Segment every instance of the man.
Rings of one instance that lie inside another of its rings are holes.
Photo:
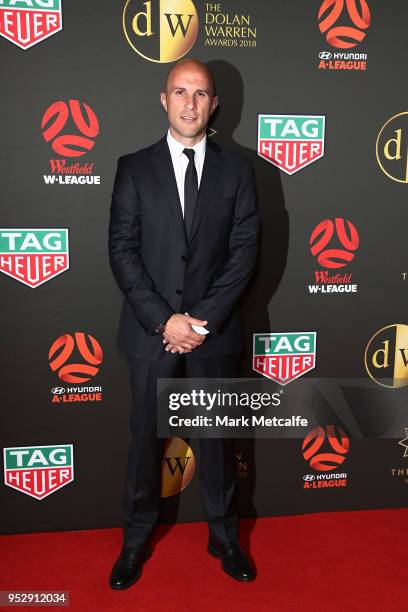
[[[119,158],[112,199],[109,248],[112,270],[125,298],[118,332],[118,347],[127,354],[133,397],[131,416],[132,439],[129,451],[124,498],[124,544],[120,555],[112,570],[110,585],[113,589],[125,589],[140,578],[144,562],[151,553],[148,542],[158,517],[163,440],[158,439],[156,433],[156,382],[158,378],[170,378],[180,374],[180,367],[189,378],[236,377],[242,337],[238,300],[252,273],[256,261],[258,221],[252,172],[249,162],[232,152],[221,149],[206,139],[206,129],[210,116],[218,104],[211,75],[205,65],[198,61],[188,59],[178,62],[169,72],[161,101],[168,118],[169,130],[164,138],[150,148]],[[238,543],[238,519],[232,504],[235,483],[231,440],[203,439],[200,443],[200,482],[204,507],[209,529],[208,552],[221,559],[223,569],[234,578],[245,581],[255,578],[255,571]]]

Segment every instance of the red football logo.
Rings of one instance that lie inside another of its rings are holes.
[[[52,141],[52,149],[59,155],[70,157],[78,157],[83,155],[93,148],[95,143],[94,139],[99,133],[99,122],[93,110],[87,104],[82,103],[84,111],[81,108],[81,104],[78,100],[70,99],[69,106],[63,101],[58,101],[49,106],[42,119],[41,126],[43,130],[43,136],[47,143]],[[70,115],[76,127],[81,134],[61,134],[67,122]]]
[[[344,0],[323,0],[318,13],[319,26],[321,33],[326,33],[326,40],[332,46],[338,48],[350,48],[355,46],[365,38],[365,30],[369,27],[371,16],[366,0],[346,0],[347,11],[351,20],[355,27],[341,25],[336,27],[335,25],[344,9]],[[356,7],[358,2],[360,10]]]
[[[310,467],[318,471],[329,471],[335,469],[343,463],[350,446],[348,437],[340,427],[336,427],[332,425],[328,425],[326,431],[320,426],[313,429],[305,438],[302,445],[304,459],[309,462]],[[334,452],[319,452],[327,438],[330,448]]]
[[[49,354],[50,366],[52,370],[57,372],[60,379],[65,382],[74,383],[80,383],[88,381],[99,372],[98,366],[102,363],[103,357],[102,349],[97,340],[90,335],[80,332],[76,332],[73,336],[69,334],[64,334],[55,340],[50,349]],[[85,363],[67,363],[74,351],[76,346]]]
[[[335,218],[334,223],[331,219],[327,219],[321,222],[314,228],[309,241],[312,255],[317,256],[318,262],[322,267],[331,268],[339,268],[343,267],[352,261],[359,244],[359,235],[354,225],[349,221],[342,218]],[[343,248],[327,248],[333,237],[336,230],[338,240]]]

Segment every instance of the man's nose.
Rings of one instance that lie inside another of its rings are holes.
[[[195,108],[196,104],[196,99],[194,94],[187,94],[186,104],[187,108],[191,109]]]

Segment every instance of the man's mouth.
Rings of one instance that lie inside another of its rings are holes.
[[[192,122],[197,120],[197,117],[193,116],[183,115],[182,114],[181,119],[188,122]]]

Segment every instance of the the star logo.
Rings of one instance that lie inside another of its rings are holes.
[[[408,457],[408,427],[405,427],[405,435],[406,437],[399,441],[398,444],[399,444],[405,448],[404,454],[403,457]]]

